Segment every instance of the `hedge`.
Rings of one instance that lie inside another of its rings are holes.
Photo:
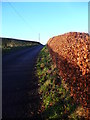
[[[51,38],[49,40],[47,44],[49,51],[51,55],[53,61],[57,68],[58,68],[59,74],[68,85],[68,86],[70,90],[71,96],[74,98],[75,102],[79,103],[86,109],[87,117],[89,116],[89,91],[90,85],[89,87],[90,73],[90,42],[90,38],[89,34],[85,33],[75,32],[71,32]]]

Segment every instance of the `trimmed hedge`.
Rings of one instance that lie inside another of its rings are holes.
[[[54,37],[49,40],[47,44],[49,51],[52,57],[52,59],[54,63],[57,67],[59,71],[59,75],[62,76],[63,80],[67,83],[69,87],[71,92],[71,97],[72,95],[75,101],[75,102],[80,103],[86,109],[87,113],[87,118],[89,115],[89,89],[90,71],[90,38],[89,34],[85,33],[73,32],[69,32],[71,33],[68,33]]]

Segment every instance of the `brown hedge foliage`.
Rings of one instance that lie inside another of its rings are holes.
[[[63,80],[67,83],[69,87],[71,92],[71,97],[72,95],[74,99],[77,103],[81,103],[84,108],[86,108],[87,112],[86,112],[88,117],[89,113],[89,106],[90,108],[89,99],[89,90],[90,86],[89,82],[90,78],[90,44],[90,38],[89,34],[85,33],[73,32],[69,32],[71,33],[68,33],[54,37],[49,40],[47,44],[49,51],[52,57],[52,59],[54,63],[57,67],[59,71],[59,75],[62,76]]]

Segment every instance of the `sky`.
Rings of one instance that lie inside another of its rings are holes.
[[[16,38],[26,40],[40,41],[42,44],[46,44],[49,39],[54,36],[60,35],[69,32],[88,32],[88,2],[2,2],[2,16],[1,14],[2,20],[2,28],[0,34],[1,37]],[[39,37],[39,33],[40,35],[40,40]]]

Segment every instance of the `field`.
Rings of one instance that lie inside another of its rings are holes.
[[[33,46],[40,45],[40,43],[39,42],[31,41],[20,40],[8,38],[2,38],[2,47],[3,53],[6,53],[11,51],[14,50],[14,51],[20,49],[27,47],[32,47]]]

